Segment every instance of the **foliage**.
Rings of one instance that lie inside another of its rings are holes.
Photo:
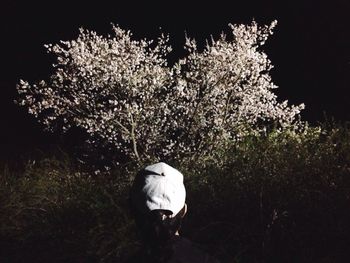
[[[48,51],[57,57],[57,63],[53,65],[55,70],[48,81],[41,81],[32,85],[22,79],[17,86],[19,96],[17,102],[28,109],[49,130],[61,129],[66,131],[73,127],[81,128],[89,134],[88,142],[97,149],[103,148],[103,152],[112,151],[117,163],[124,163],[131,160],[139,163],[158,160],[180,160],[193,159],[211,155],[215,148],[222,149],[229,140],[234,140],[248,133],[252,129],[258,132],[265,130],[268,124],[276,123],[281,128],[298,126],[299,111],[305,106],[288,106],[287,101],[279,103],[273,91],[276,87],[272,82],[269,71],[273,68],[266,54],[260,50],[275,26],[275,21],[269,26],[259,26],[254,22],[250,25],[231,25],[232,41],[223,35],[217,40],[212,39],[201,53],[198,49],[195,40],[186,37],[185,48],[189,55],[170,67],[167,62],[167,56],[171,50],[168,37],[161,34],[157,42],[146,40],[133,40],[130,32],[113,25],[113,36],[103,37],[91,31],[81,29],[77,39],[53,45],[46,45]]]
[[[350,126],[333,124],[320,127],[307,127],[300,133],[291,129],[280,132],[274,130],[264,135],[250,135],[217,153],[223,161],[221,165],[217,165],[210,160],[204,165],[176,166],[185,176],[189,212],[182,229],[182,234],[203,245],[224,262],[348,262],[350,257],[348,248],[350,233],[350,213],[348,207],[350,195]],[[45,156],[40,160],[28,162],[24,172],[3,168],[0,174],[0,228],[1,258],[6,258],[10,262],[23,262],[23,258],[35,262],[123,262],[138,245],[134,223],[128,212],[127,197],[131,179],[121,176],[125,171],[119,168],[108,175],[82,174],[81,169],[66,156],[49,157]]]
[[[191,200],[189,207],[193,209],[189,233],[199,241],[216,244],[213,249],[230,263],[233,258],[239,262],[318,262],[322,259],[326,262],[347,262],[350,257],[345,245],[349,242],[350,226],[350,213],[346,211],[350,193],[350,131],[348,126],[331,126],[329,127],[308,127],[302,132],[287,130],[280,132],[273,131],[265,136],[249,136],[237,144],[231,145],[229,152],[222,156],[225,160],[224,165],[218,166],[213,163],[202,169],[198,167],[190,181],[188,192]]]
[[[0,205],[2,212],[0,216],[0,241],[2,245],[0,251],[1,258],[11,262],[27,262],[113,262],[115,258],[125,257],[129,247],[137,245],[132,222],[127,213],[127,202],[124,198],[127,193],[128,180],[122,181],[121,176],[111,176],[120,178],[114,182],[110,177],[104,176],[95,177],[91,175],[83,174],[67,156],[51,157],[47,156],[37,162],[33,161],[28,162],[23,173],[10,173],[6,168],[1,175]]]

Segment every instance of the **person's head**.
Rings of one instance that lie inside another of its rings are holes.
[[[130,206],[135,218],[136,223],[144,242],[150,246],[160,246],[164,244],[174,236],[178,234],[178,230],[181,228],[182,218],[186,215],[187,207],[185,203],[186,193],[183,181],[183,175],[176,169],[164,163],[160,162],[146,167],[137,174],[130,192]]]

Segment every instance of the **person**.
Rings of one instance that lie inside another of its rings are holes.
[[[194,243],[187,239],[180,236],[179,231],[181,227],[182,221],[185,216],[187,211],[186,196],[186,191],[183,182],[183,176],[181,172],[165,163],[161,162],[146,167],[139,172],[136,176],[130,191],[130,207],[135,219],[143,247],[140,251],[130,258],[128,262],[153,262],[151,263],[172,262],[182,263],[189,262],[194,263],[198,262],[205,263],[219,262],[201,249]]]

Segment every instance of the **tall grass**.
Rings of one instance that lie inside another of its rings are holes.
[[[188,215],[183,225],[182,234],[206,247],[209,251],[224,262],[348,262],[350,255],[348,248],[350,240],[350,130],[346,124],[333,125],[307,129],[303,132],[286,131],[282,133],[273,131],[263,136],[250,136],[219,153],[222,161],[220,165],[209,161],[200,165],[195,163],[177,168],[184,173],[188,197]],[[108,175],[87,173],[64,153],[54,156],[46,156],[34,161],[26,162],[23,169],[16,170],[3,163],[0,174],[0,262],[123,262],[139,245],[133,220],[129,214],[127,198],[131,180],[122,169],[113,171]]]

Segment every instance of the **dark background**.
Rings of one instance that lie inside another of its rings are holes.
[[[275,19],[279,20],[274,35],[269,39],[264,48],[275,67],[272,72],[273,81],[280,87],[276,92],[281,100],[288,99],[291,104],[306,103],[306,108],[301,115],[303,119],[313,123],[324,120],[324,114],[339,121],[350,120],[349,100],[350,68],[350,0],[316,1],[280,1],[276,0],[264,1],[213,1],[209,2],[155,1],[114,1],[109,2],[97,1],[92,2],[72,1],[22,2],[16,1],[1,1],[1,46],[0,105],[1,109],[0,154],[2,158],[12,158],[36,148],[41,149],[60,141],[59,136],[43,132],[41,127],[34,118],[27,114],[26,110],[15,105],[13,101],[16,96],[15,86],[21,78],[30,82],[47,79],[52,69],[53,57],[47,54],[43,45],[76,38],[80,27],[94,30],[101,34],[111,33],[111,23],[117,24],[126,29],[130,29],[136,38],[155,38],[160,32],[169,33],[174,50],[171,61],[183,56],[184,32],[197,39],[200,44],[211,35],[218,36],[222,30],[229,33],[227,23],[249,23],[254,19],[259,23],[269,23]]]

